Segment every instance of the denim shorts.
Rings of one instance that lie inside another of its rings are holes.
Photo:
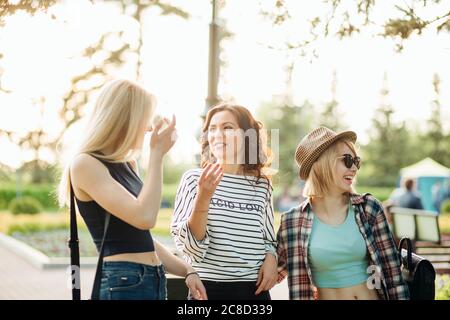
[[[100,300],[167,300],[167,281],[165,275],[165,271],[163,265],[153,266],[131,262],[117,262],[104,262],[103,266],[100,290]]]

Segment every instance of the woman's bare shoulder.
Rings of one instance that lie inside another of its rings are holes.
[[[75,177],[82,177],[97,176],[107,171],[106,167],[96,158],[86,153],[83,153],[76,156],[72,161],[70,167],[71,175]]]

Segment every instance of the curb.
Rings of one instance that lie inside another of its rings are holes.
[[[0,232],[0,245],[7,249],[11,251],[15,254],[28,262],[38,269],[46,270],[66,268],[70,266],[70,257],[49,257],[40,251],[14,238]],[[80,257],[80,266],[87,268],[95,268],[97,263],[98,258],[94,257]]]
[[[42,252],[32,247],[25,243],[5,234],[0,233],[0,245],[11,251],[31,264],[35,267],[42,270],[65,269],[70,266],[70,257],[49,257]],[[80,257],[80,267],[85,268],[96,268],[98,259],[98,257]],[[170,240],[157,239],[167,247],[169,247],[174,250],[171,246]]]

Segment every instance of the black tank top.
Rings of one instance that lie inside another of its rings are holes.
[[[150,230],[140,230],[111,214],[108,230],[105,240],[104,247],[104,257],[124,253],[131,253],[150,252],[154,251],[154,245]],[[83,201],[76,199],[79,211],[86,224],[96,246],[99,252],[101,243],[103,237],[105,218],[105,210],[96,201]],[[96,158],[107,167],[112,177],[132,194],[137,197],[142,189],[143,183],[134,171],[129,163],[114,163],[108,162],[102,159]]]

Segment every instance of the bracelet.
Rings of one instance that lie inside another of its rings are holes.
[[[194,271],[192,272],[190,272],[185,275],[185,280],[187,280],[188,276],[194,274],[196,274],[198,277],[198,272]]]

